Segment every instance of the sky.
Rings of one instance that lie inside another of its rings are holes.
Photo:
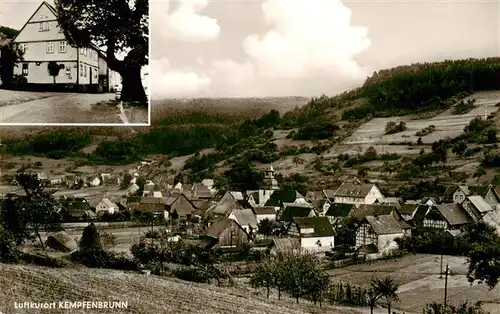
[[[358,86],[376,70],[414,62],[438,61],[448,59],[492,57],[500,55],[500,0],[397,0],[343,0],[151,0],[151,87],[153,99],[174,98],[213,97],[318,96],[324,94],[333,95]],[[3,0],[3,25],[20,28],[40,2]]]
[[[500,5],[498,0],[477,0],[389,1],[289,0],[185,0],[165,1],[157,0],[152,3],[152,91],[155,98],[302,96],[334,95],[362,84],[366,77],[376,70],[414,62],[500,55]]]

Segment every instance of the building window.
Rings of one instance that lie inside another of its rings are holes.
[[[98,77],[98,69],[94,69],[94,79],[97,79]]]
[[[47,42],[47,48],[46,46],[47,53],[53,53],[54,51],[54,43],[52,42]]]
[[[23,53],[26,53],[28,46],[26,43],[24,43],[20,45],[20,48]]]
[[[87,51],[88,49],[87,48],[83,48],[82,51],[84,56],[87,56]]]
[[[80,64],[80,76],[83,77],[83,64]]]
[[[67,50],[67,45],[66,41],[60,41],[59,44],[59,52],[61,53],[65,53]]]
[[[49,22],[40,22],[39,27],[40,25],[39,30],[40,32],[45,31],[49,31]]]
[[[84,76],[85,77],[87,77],[87,68],[88,70],[87,66],[84,65],[83,68],[84,72],[83,70]]]
[[[23,63],[22,68],[22,75],[27,76],[28,74],[28,63]]]

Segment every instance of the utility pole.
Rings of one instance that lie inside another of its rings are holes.
[[[447,303],[447,292],[448,276],[448,264],[446,265],[445,276],[445,283],[444,300],[444,306],[446,309]]]
[[[443,246],[444,238],[444,230],[442,230],[441,233],[441,249],[440,266],[440,274],[439,278],[441,279],[443,274]]]

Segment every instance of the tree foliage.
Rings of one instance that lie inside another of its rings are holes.
[[[19,47],[18,44],[10,42],[2,47],[0,47],[0,52],[1,56],[0,61],[0,78],[2,83],[2,87],[7,88],[12,88],[16,87],[13,74],[16,63],[22,61],[24,54]]]
[[[32,240],[37,237],[41,245],[44,250],[45,248],[41,237],[41,233],[61,229],[59,224],[62,220],[59,204],[53,197],[53,192],[47,189],[45,183],[39,180],[35,174],[21,172],[17,174],[15,179],[23,189],[26,195],[21,197],[11,196],[4,201],[2,211],[3,222],[5,229],[15,237],[17,243],[21,243],[25,240]]]
[[[87,0],[83,1],[63,0],[55,0],[58,23],[69,43],[75,47],[90,48],[106,48],[105,56],[109,68],[120,73],[123,85],[121,97],[125,101],[137,101],[146,104],[147,100],[141,77],[141,67],[148,64],[149,34],[149,0]],[[117,60],[116,54],[124,51],[126,55],[123,60]]]

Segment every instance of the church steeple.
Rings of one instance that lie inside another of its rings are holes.
[[[263,182],[263,188],[266,190],[278,190],[279,188],[277,180],[274,177],[274,169],[270,163],[266,168]]]

